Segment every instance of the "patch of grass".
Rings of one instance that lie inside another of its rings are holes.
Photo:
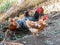
[[[0,12],[2,13],[6,11],[12,4],[14,1],[16,3],[18,1],[14,0],[15,1],[11,0],[0,0]]]
[[[7,10],[10,6],[10,2],[6,2],[5,4],[1,4],[0,7],[0,12],[3,12]]]

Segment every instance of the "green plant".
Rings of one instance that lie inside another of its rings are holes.
[[[6,2],[0,4],[0,12],[5,12],[11,5],[12,4],[8,1],[4,1]]]
[[[5,5],[7,10],[8,7],[10,7],[10,2],[6,2]]]

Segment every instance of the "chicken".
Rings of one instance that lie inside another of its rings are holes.
[[[15,30],[16,32],[17,25],[15,21],[16,20],[11,19],[9,26],[9,27],[5,33],[5,37],[2,41],[1,43],[4,43],[5,41],[9,36],[10,35],[9,32],[11,32],[12,36],[14,34],[15,36]],[[12,35],[12,33],[13,33],[13,34]]]
[[[9,25],[9,30],[14,31],[16,30],[17,26],[16,22],[12,19],[11,20],[11,21]]]
[[[35,22],[27,20],[26,23],[26,24],[33,35],[36,35],[46,27],[46,17],[44,16],[43,15],[41,19],[38,20],[40,21]]]

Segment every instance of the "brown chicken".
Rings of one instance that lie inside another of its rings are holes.
[[[17,25],[15,21],[16,20],[11,19],[9,26],[9,27],[5,33],[5,36],[1,43],[4,43],[5,41],[9,36],[9,32],[13,31],[13,32],[15,36],[15,30],[16,32]],[[12,35],[13,35],[13,34],[12,33]]]
[[[40,18],[39,21],[35,22],[27,20],[26,23],[29,28],[29,29],[33,35],[36,35],[46,27],[46,18],[47,20],[46,16],[42,16],[41,20]]]
[[[11,21],[9,25],[9,30],[14,31],[16,30],[17,26],[16,22],[12,19],[11,20]]]

